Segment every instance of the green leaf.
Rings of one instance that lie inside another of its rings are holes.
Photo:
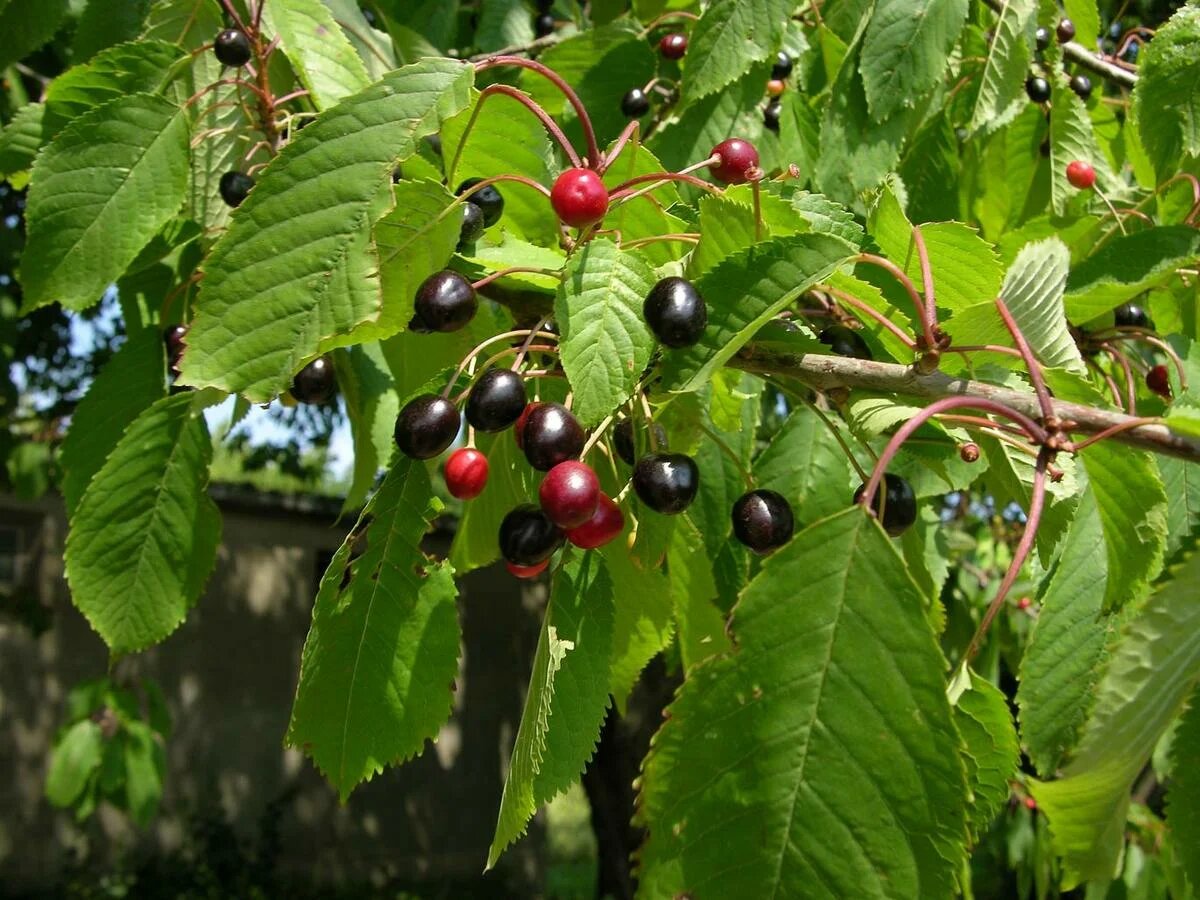
[[[66,574],[74,603],[115,654],[142,650],[171,634],[194,605],[214,564],[221,527],[219,511],[205,491],[213,447],[195,395],[185,392],[158,400],[134,420],[91,481],[75,509],[65,549]]]
[[[124,730],[123,753],[126,807],[132,819],[141,827],[147,826],[157,813],[162,794],[162,786],[166,768],[165,754],[162,746],[155,738],[149,726],[139,721],[125,723]]]
[[[555,318],[561,330],[560,351],[562,364],[575,395],[573,411],[586,428],[597,424],[630,397],[650,357],[655,342],[642,316],[642,305],[655,281],[653,272],[636,252],[621,251],[611,239],[599,238],[589,242],[568,261],[555,303]]]
[[[1063,293],[1067,281],[1070,258],[1069,249],[1057,237],[1025,245],[1007,272],[1000,294],[1035,355],[1046,365],[1083,374],[1086,370],[1077,346],[1071,335],[1063,303]]]
[[[1167,822],[1172,831],[1179,854],[1179,860],[1193,885],[1200,884],[1200,696],[1194,693],[1188,710],[1184,714],[1172,745],[1172,775],[1167,795]]]
[[[1112,610],[1141,599],[1162,566],[1167,526],[1167,498],[1152,455],[1148,452],[1101,442],[1084,449],[1080,455],[1088,477],[1089,487],[1096,499],[1107,551],[1108,575],[1104,597],[1104,609]]]
[[[807,233],[765,241],[727,258],[698,281],[697,288],[708,305],[708,325],[699,343],[690,348],[673,352],[664,363],[663,382],[677,390],[696,390],[741,349],[766,322],[802,293],[827,277],[857,251],[850,243],[831,235]]]
[[[453,198],[442,184],[424,180],[402,180],[394,186],[395,208],[376,224],[374,234],[379,260],[379,272],[383,301],[383,309],[378,328],[385,333],[394,333],[407,326],[413,314],[417,289],[426,278],[446,267],[458,241],[462,222],[460,206],[448,211]]]
[[[162,41],[142,40],[109,48],[85,64],[73,67],[52,82],[46,93],[45,126],[51,134],[56,134],[70,121],[80,115],[127,94],[141,92],[154,93],[162,86],[168,68],[183,55],[178,47]]]
[[[1063,889],[1068,889],[1085,880],[1114,878],[1123,844],[1130,789],[1149,758],[1156,743],[1181,710],[1200,677],[1200,602],[1200,553],[1194,553],[1169,572],[1114,648],[1097,692],[1096,706],[1086,725],[1080,744],[1059,780],[1031,783],[1031,790],[1048,819],[1056,851],[1064,857]]]
[[[478,16],[478,24],[476,30],[476,45],[481,52],[493,52],[506,47],[526,45],[534,39],[535,35],[528,7],[523,0],[482,0]]]
[[[1180,550],[1187,538],[1200,531],[1200,468],[1191,463],[1161,455],[1156,461],[1168,501],[1167,521],[1168,529],[1164,558],[1170,559]]]
[[[99,724],[88,718],[75,723],[56,740],[51,757],[45,784],[45,794],[50,803],[58,807],[71,806],[83,793],[93,775],[100,766],[104,747],[104,739]]]
[[[610,676],[610,692],[619,712],[624,714],[627,699],[643,670],[653,657],[670,644],[674,632],[671,582],[660,569],[645,569],[639,566],[627,549],[627,531],[602,550],[605,568],[612,582],[614,614]]]
[[[639,239],[691,231],[689,224],[667,211],[680,202],[679,192],[674,182],[664,181],[638,201],[621,204],[610,210],[605,219],[605,228],[620,234],[623,244],[629,244]],[[663,164],[640,142],[631,140],[617,158],[610,164],[603,177],[603,183],[610,192],[625,181],[640,175],[664,172]],[[679,259],[691,249],[691,244],[675,241],[655,241],[639,248],[640,255],[653,267],[657,268]]]
[[[968,783],[972,801],[968,819],[975,835],[983,835],[1004,806],[1010,793],[1009,782],[1017,772],[1020,756],[1020,749],[1006,697],[996,686],[972,673],[970,688],[960,695],[954,707],[955,724],[964,741]]]
[[[1033,37],[1036,26],[1037,4],[1032,0],[1005,0],[993,29],[994,37],[990,45],[969,125],[971,131],[990,131],[1008,124],[1026,106],[1027,98],[1024,89],[1024,82],[1028,75]]]
[[[944,663],[924,614],[925,602],[894,548],[874,520],[853,508],[808,528],[770,558],[742,596],[733,618],[736,650],[692,669],[645,761],[639,816],[650,832],[641,856],[641,889],[649,896],[775,897],[796,896],[951,897],[963,851],[967,787],[943,679]]]
[[[392,42],[387,35],[369,24],[357,0],[323,0],[362,60],[370,81],[376,81],[398,66]]]
[[[714,268],[722,260],[753,245],[764,237],[788,235],[807,230],[804,220],[797,216],[788,202],[772,194],[761,192],[759,207],[763,222],[762,235],[758,234],[752,195],[738,188],[731,188],[719,194],[706,194],[699,201],[699,232],[701,237],[688,261],[688,277],[694,279]]]
[[[894,0],[876,5],[862,44],[861,75],[872,118],[883,123],[898,110],[911,108],[944,77],[950,53],[964,25],[968,9],[967,0]]]
[[[753,473],[756,486],[780,492],[791,503],[797,527],[803,527],[842,510],[848,505],[855,479],[845,453],[816,413],[807,406],[798,406],[754,463]],[[831,422],[848,437],[837,420],[831,417]]]
[[[371,82],[361,59],[327,7],[318,0],[289,0],[285,3],[268,3],[262,8],[265,29],[279,39],[280,45],[317,108],[323,110],[366,87]]]
[[[354,443],[354,459],[351,484],[343,503],[343,512],[355,511],[360,507],[375,484],[379,469],[387,465],[394,450],[393,429],[400,407],[393,379],[378,343],[372,342],[341,351],[334,356],[339,391],[343,397]]]
[[[667,557],[670,589],[681,659],[685,670],[708,658],[728,651],[733,646],[725,628],[726,620],[714,603],[718,593],[703,536],[688,516],[680,516],[671,534]]]
[[[165,358],[161,334],[154,328],[147,328],[133,334],[100,372],[72,414],[70,426],[61,448],[60,463],[64,471],[61,488],[69,520],[73,515],[89,483],[102,466],[129,426],[143,411],[166,394]]]
[[[1163,284],[1173,278],[1176,269],[1193,263],[1200,254],[1200,231],[1184,226],[1160,226],[1156,228],[1114,238],[1072,270],[1068,279],[1065,298],[1067,315],[1074,322],[1084,322],[1097,317],[1153,287]]]
[[[87,0],[87,4],[76,27],[72,56],[75,61],[85,61],[108,48],[137,38],[151,6],[151,0]]]
[[[687,55],[683,63],[683,95],[687,103],[714,93],[734,81],[754,63],[765,61],[778,50],[782,42],[786,23],[795,5],[787,0],[712,0],[691,30]]]
[[[531,678],[504,788],[495,834],[488,856],[488,869],[492,868],[505,848],[522,834],[536,809],[575,782],[594,750],[608,704],[613,623],[613,587],[599,554],[588,553],[576,556],[556,573],[536,650]]]
[[[131,94],[117,99],[74,120],[38,157],[33,169],[27,209],[28,239],[20,270],[28,310],[56,302],[80,311],[98,302],[107,287],[121,276],[149,241],[175,216],[185,196],[188,174],[188,121],[181,108],[159,97],[146,94]]]
[[[1083,492],[1054,571],[1040,594],[1041,607],[1020,664],[1020,683],[1017,695],[1023,744],[1038,773],[1052,774],[1075,744],[1091,703],[1092,693],[1115,622],[1102,612],[1108,566],[1103,530],[1093,493]]]
[[[216,386],[264,402],[283,390],[303,363],[364,322],[377,321],[382,312],[379,293],[362,283],[366,272],[373,269],[369,229],[381,216],[381,189],[390,199],[390,177],[396,161],[414,152],[417,140],[467,104],[472,74],[470,66],[446,59],[430,59],[400,69],[321,116],[297,135],[265,171],[208,258],[184,365],[184,381],[198,386]]]
[[[29,169],[32,165],[37,153],[48,139],[49,135],[44,125],[45,105],[41,103],[29,103],[17,110],[10,122],[0,132],[0,175],[9,177]]]
[[[1074,160],[1087,161],[1095,170],[1097,188],[1109,194],[1119,189],[1120,183],[1111,171],[1107,159],[1096,140],[1091,121],[1084,103],[1071,89],[1066,74],[1060,70],[1050,74],[1052,89],[1051,102],[1054,112],[1050,119],[1050,171],[1052,210],[1058,215],[1065,215],[1072,201],[1080,197],[1081,192],[1067,181],[1066,168]]]
[[[48,42],[54,35],[68,13],[69,0],[8,0],[7,4],[0,4],[0,71],[21,60]]]
[[[1133,92],[1133,104],[1138,123],[1138,134],[1161,180],[1174,173],[1184,155],[1200,156],[1200,75],[1195,64],[1200,55],[1200,7],[1188,3],[1178,9],[1168,22],[1157,30],[1152,41],[1143,46],[1139,58],[1139,80]]]
[[[336,554],[322,579],[302,656],[299,683],[286,739],[288,745],[303,749],[345,800],[356,786],[389,766],[417,756],[450,715],[458,664],[459,634],[452,569],[446,563],[434,563],[421,551],[420,543],[440,509],[423,463],[402,457],[391,471]]]

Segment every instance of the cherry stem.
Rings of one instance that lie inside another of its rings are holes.
[[[861,253],[854,257],[855,261],[876,266],[885,270],[899,281],[909,295],[913,303],[922,327],[922,331],[927,350],[935,349],[936,343],[933,328],[934,323],[928,317],[925,307],[910,277],[894,263],[883,257],[868,253]]]
[[[610,202],[614,203],[635,198],[647,192],[646,188],[636,192],[629,189],[641,184],[653,183],[653,187],[647,189],[652,190],[662,182],[671,181],[678,181],[691,184],[712,193],[718,193],[717,189],[709,183],[686,173],[668,173],[651,173],[634,177],[620,184],[610,192]]]
[[[868,304],[845,291],[828,285],[824,285],[817,289],[831,295],[866,315],[890,331],[910,349],[915,349],[915,342],[905,331],[883,314],[876,310]]]
[[[965,356],[969,352],[991,352],[1008,355],[1016,357],[1021,357],[1021,352],[1013,348],[1001,345],[996,345],[987,344],[983,345],[964,345],[958,346],[952,345],[950,350],[961,354]]]
[[[236,25],[242,32],[246,33],[250,32],[245,23],[241,18],[237,9],[231,0],[220,0],[222,7]]]
[[[1038,455],[1035,467],[1029,508],[1023,533],[996,595],[990,603],[963,656],[960,667],[968,667],[980,648],[983,640],[1017,578],[1033,546],[1044,508],[1047,469],[1054,455],[1054,450],[1043,447]]]
[[[1187,391],[1188,385],[1185,367],[1182,360],[1172,347],[1165,341],[1155,335],[1140,329],[1132,332],[1119,333],[1108,339],[1110,341],[1139,341],[1155,347],[1164,353],[1170,360],[1178,375],[1183,389]]]
[[[603,175],[616,160],[624,149],[627,143],[632,139],[635,134],[640,134],[640,121],[636,119],[628,123],[603,159],[596,170],[598,174]]]
[[[1003,322],[1013,338],[1018,350],[1025,361],[1044,419],[1047,423],[1054,418],[1053,403],[1043,377],[1040,365],[1028,344],[1022,332],[1015,321],[1002,297],[996,296],[995,304]]]
[[[504,95],[516,101],[527,108],[536,116],[547,132],[558,144],[571,162],[573,167],[579,167],[581,162],[575,150],[562,130],[545,111],[542,107],[526,94],[508,85],[496,84],[483,89],[468,121],[467,125],[457,146],[447,177],[448,181],[452,181],[466,143],[486,100],[495,95]]]
[[[693,13],[681,11],[663,13],[655,18],[642,30],[641,35],[644,39],[655,27],[668,20],[673,19],[684,19],[692,21],[698,20],[699,16]]]
[[[521,350],[513,364],[512,368],[514,371],[520,368],[528,351],[529,347],[533,342],[537,334],[549,334],[543,330],[552,317],[549,313],[537,322],[526,338],[522,346]],[[557,335],[553,338],[557,341]]]
[[[516,266],[498,270],[477,281],[472,283],[472,288],[477,291],[498,279],[509,275],[521,273],[530,273],[551,276],[558,275],[560,270],[541,267]]]
[[[579,459],[583,460],[589,452],[599,441],[614,419],[614,415],[611,415],[606,418],[596,427],[588,438],[579,455]]]
[[[290,101],[311,95],[309,91],[305,89],[299,89],[276,99],[273,104],[277,108]]]
[[[449,380],[443,396],[448,396],[453,386],[475,357],[492,344],[504,340],[510,340],[518,337],[527,339],[531,342],[534,337],[543,337],[554,340],[558,336],[548,332],[530,331],[523,328],[502,333],[491,337],[474,347],[461,361],[454,374]]]
[[[904,423],[894,434],[879,456],[860,502],[873,513],[871,504],[888,465],[906,440],[931,418],[954,409],[972,408],[1002,416],[1016,423],[1036,442],[1041,443],[1047,438],[1044,429],[1035,421],[1002,403],[983,398],[957,396],[943,398],[933,402]]]
[[[732,461],[742,476],[747,487],[753,489],[754,485],[753,479],[742,461],[728,445],[721,436],[702,422],[698,423],[701,431],[718,446],[722,453]]]
[[[814,402],[808,398],[795,394],[791,394],[803,403],[819,418],[841,448],[848,461],[863,482],[867,481],[869,476],[858,461],[852,449],[832,419]]]
[[[1071,452],[1076,453],[1095,443],[1122,432],[1147,425],[1161,424],[1163,419],[1155,417],[1142,417],[1129,420],[1109,427],[1088,437],[1082,441],[1069,444],[1065,449]]]
[[[1105,204],[1113,217],[1122,235],[1128,234],[1121,217],[1116,208],[1106,194],[1097,185],[1092,188]]]
[[[187,108],[193,103],[213,90],[222,86],[231,86],[246,87],[264,99],[261,91],[258,85],[243,79],[233,78],[224,78],[210,83],[187,99],[183,105],[183,108]]]
[[[555,85],[564,95],[574,109],[582,127],[587,148],[589,166],[594,168],[600,164],[602,156],[590,118],[584,105],[577,94],[563,78],[542,63],[516,56],[506,55],[497,55],[476,63],[475,67],[477,72],[504,65],[511,65],[529,69],[538,73]]]
[[[534,350],[540,352],[557,352],[557,346],[546,344],[534,344],[520,348],[511,347],[497,353],[486,359],[482,365],[478,366],[480,373],[485,372],[498,361],[511,355],[518,354],[524,351]],[[458,394],[453,398],[453,402],[457,404],[470,393],[476,379],[473,373],[469,377],[468,385]],[[451,389],[461,375],[461,369],[443,391],[443,397],[448,397]],[[472,358],[470,365],[475,367],[476,359]]]
[[[665,234],[638,239],[620,243],[621,249],[630,249],[659,242],[682,242],[694,244],[699,243],[701,238],[699,234],[683,233]]]
[[[982,428],[999,430],[1015,436],[1024,436],[1025,432],[1017,427],[996,422],[985,417],[955,414],[941,414],[937,419],[944,421]]]
[[[1130,414],[1134,414],[1136,410],[1136,383],[1128,361],[1123,354],[1109,344],[1102,342],[1099,346],[1102,352],[1106,353],[1120,368],[1124,374],[1126,392],[1125,411]]]
[[[1120,389],[1116,382],[1106,370],[1089,357],[1085,357],[1085,362],[1088,366],[1102,377],[1105,381],[1113,398],[1114,403],[1118,408],[1122,407],[1122,399]]]
[[[751,181],[752,187],[753,208],[755,220],[755,241],[759,243],[762,239],[763,224],[761,208],[761,190],[758,178]]]
[[[926,320],[930,322],[937,322],[937,316],[933,278],[930,261],[921,230],[919,226],[912,226],[912,238],[918,255],[923,283],[923,287],[925,298],[925,312]]]
[[[1158,187],[1155,191],[1156,196],[1175,182],[1181,180],[1185,180],[1189,182],[1192,188],[1193,205],[1189,213],[1182,222],[1186,225],[1191,225],[1195,217],[1200,211],[1200,180],[1190,173],[1182,172],[1173,176]]]

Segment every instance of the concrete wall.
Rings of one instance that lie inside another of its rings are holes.
[[[91,821],[77,825],[69,812],[53,810],[41,795],[50,743],[63,718],[65,693],[78,681],[104,675],[108,659],[104,646],[71,604],[62,576],[63,512],[57,500],[26,505],[0,496],[0,524],[21,524],[30,542],[26,591],[52,615],[51,627],[39,636],[7,615],[0,615],[0,894],[49,887],[77,853],[100,859],[173,851],[186,841],[193,816],[220,814],[251,840],[264,815],[274,817],[281,841],[281,870],[323,883],[419,881],[443,885],[480,876],[485,862],[536,639],[536,612],[545,601],[540,586],[525,587],[493,570],[464,578],[459,605],[464,642],[455,713],[436,742],[418,760],[384,773],[357,790],[345,807],[304,757],[282,746],[319,571],[351,523],[336,524],[326,513],[273,510],[225,501],[223,543],[207,592],[181,628],[160,646],[118,664],[118,676],[156,678],[168,700],[175,728],[167,746],[168,771],[160,817],[142,834],[113,809],[103,808]],[[492,896],[537,896],[544,836],[536,821],[529,835],[482,884]]]

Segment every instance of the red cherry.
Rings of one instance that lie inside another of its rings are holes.
[[[514,424],[514,438],[519,449],[524,449],[524,434],[525,428],[528,418],[535,409],[543,404],[539,402],[531,402],[526,405]]]
[[[521,566],[510,563],[506,563],[506,567],[511,574],[520,579],[530,579],[535,577],[544,571],[548,567],[549,561],[548,559],[532,566]]]
[[[609,203],[608,192],[597,173],[589,169],[573,168],[565,171],[556,179],[551,192],[551,203],[560,220],[570,227],[585,227],[601,220],[607,211]]]
[[[451,495],[459,499],[468,500],[477,497],[484,489],[488,481],[489,465],[487,458],[482,452],[473,448],[461,448],[450,455],[445,464],[444,476],[447,487]]]
[[[686,53],[688,42],[686,35],[678,33],[672,33],[666,35],[660,39],[658,46],[659,51],[664,58],[675,60],[681,59]]]
[[[566,530],[566,537],[572,544],[583,549],[593,549],[605,545],[617,537],[624,530],[624,516],[619,506],[607,495],[601,494],[596,511],[588,521],[578,527]]]
[[[768,94],[773,97],[777,97],[783,93],[786,87],[786,85],[784,81],[780,79],[772,79],[767,82],[766,90]]]
[[[1145,382],[1148,388],[1152,391],[1166,399],[1171,399],[1172,395],[1168,370],[1165,365],[1160,364],[1152,367],[1147,373],[1145,378]]]
[[[1037,809],[1037,803],[1034,797],[1030,796],[1026,796],[1024,799],[1024,804],[1026,808],[1032,811]]]
[[[1088,163],[1080,160],[1076,160],[1069,163],[1066,169],[1066,176],[1069,183],[1079,190],[1086,190],[1092,188],[1096,179],[1094,168]]]
[[[1027,610],[1032,605],[1032,601],[1030,597],[1026,596],[1020,598],[1017,602],[1017,607],[1021,610]]]
[[[748,181],[747,172],[759,165],[759,156],[755,147],[749,142],[739,138],[730,138],[716,145],[710,154],[720,157],[720,162],[709,166],[712,176],[724,184],[740,184]]]
[[[539,488],[539,498],[542,509],[550,521],[564,529],[576,528],[588,522],[596,512],[601,494],[598,478],[591,467],[576,460],[567,460],[556,465],[548,471]]]

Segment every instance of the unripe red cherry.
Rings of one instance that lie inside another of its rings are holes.
[[[489,464],[486,456],[476,448],[461,448],[452,453],[446,462],[444,471],[445,483],[450,494],[458,499],[467,500],[477,497],[486,488],[489,472]]]
[[[773,97],[777,97],[783,93],[786,87],[785,82],[779,79],[772,79],[767,82],[766,90],[768,94]]]
[[[566,537],[573,544],[582,549],[594,549],[613,541],[624,530],[624,516],[619,506],[607,495],[601,494],[595,513],[588,521],[581,525],[566,531]]]
[[[602,220],[607,211],[609,203],[608,192],[597,173],[586,168],[573,168],[565,171],[556,179],[551,192],[551,203],[560,220],[568,226],[580,228]]]
[[[739,138],[730,138],[716,145],[709,155],[719,156],[719,162],[709,166],[712,177],[725,184],[740,184],[748,181],[747,172],[759,166],[759,155],[752,143]]]
[[[572,529],[587,523],[595,514],[601,495],[599,481],[593,469],[584,463],[572,459],[558,464],[548,471],[539,488],[539,499],[542,510],[553,523],[561,528]]]
[[[1168,371],[1165,365],[1160,364],[1152,367],[1147,373],[1145,378],[1145,382],[1148,388],[1155,393],[1166,399],[1171,399],[1172,395]]]
[[[545,571],[549,563],[548,559],[531,566],[520,566],[506,561],[506,567],[509,572],[516,577],[522,579],[531,579]]]
[[[1092,188],[1096,179],[1094,168],[1086,161],[1076,160],[1069,163],[1066,169],[1066,176],[1069,183],[1074,187],[1080,190],[1086,190]]]
[[[666,35],[660,39],[658,46],[659,52],[664,58],[674,60],[679,60],[685,55],[688,45],[688,40],[685,34],[678,33],[672,33]]]

